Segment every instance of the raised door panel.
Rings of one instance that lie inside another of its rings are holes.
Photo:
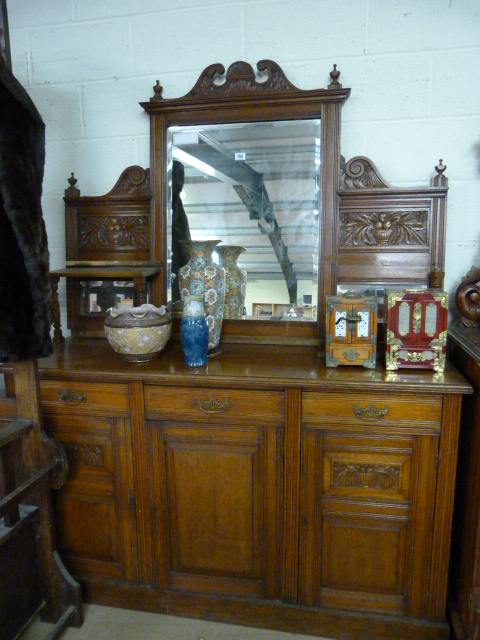
[[[366,508],[362,514],[349,513],[346,508],[339,511],[324,509],[322,537],[321,541],[323,552],[320,599],[323,606],[376,611],[384,613],[402,613],[403,605],[405,556],[408,518],[403,511],[383,513],[377,508],[373,510]]]
[[[361,436],[356,432],[302,429],[301,443],[300,540],[300,572],[299,599],[301,603],[326,607],[351,609],[395,615],[428,616],[428,580],[431,558],[430,544],[432,535],[438,436],[418,436],[371,434]]]
[[[58,491],[54,492],[54,505],[58,547],[66,563],[75,576],[135,581],[137,564],[133,477],[131,458],[130,426],[128,421],[115,418],[46,415],[44,416],[47,433],[62,444],[67,455],[69,470],[66,484]]]
[[[164,472],[166,481],[155,488],[156,520],[152,528],[162,527],[163,543],[157,548],[159,569],[158,582],[162,585],[176,590],[250,597],[275,597],[278,576],[277,571],[279,516],[279,491],[281,464],[276,428],[259,428],[205,427],[189,425],[170,425],[162,423],[149,423],[154,453],[159,458],[151,465]],[[160,520],[166,516],[168,525],[163,527]]]

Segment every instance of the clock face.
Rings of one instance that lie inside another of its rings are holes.
[[[357,324],[357,337],[362,338],[369,338],[369,327],[370,311],[358,311],[358,315],[362,318]]]
[[[335,337],[346,337],[347,331],[347,323],[346,318],[347,312],[344,310],[335,310]]]

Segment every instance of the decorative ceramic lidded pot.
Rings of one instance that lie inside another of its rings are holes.
[[[185,302],[187,295],[203,295],[203,301],[209,333],[208,352],[213,353],[217,350],[220,339],[224,308],[225,294],[225,269],[215,264],[212,255],[215,247],[221,240],[211,240],[201,241],[194,240],[190,241],[182,241],[189,251],[190,259],[188,263],[179,269],[178,275],[181,298]]]
[[[224,318],[242,318],[246,292],[247,272],[238,266],[237,261],[241,254],[247,250],[244,247],[231,245],[223,245],[216,248],[219,259],[220,266],[225,267],[225,299]]]
[[[165,306],[157,307],[150,304],[144,304],[139,307],[124,307],[108,309],[104,325],[106,336],[113,350],[122,355],[127,361],[140,363],[149,361],[157,356],[164,348],[170,338],[172,322],[171,317],[168,313]]]
[[[189,366],[202,366],[207,364],[208,338],[209,333],[204,310],[202,295],[187,295],[185,298],[181,323],[180,332],[185,364]]]

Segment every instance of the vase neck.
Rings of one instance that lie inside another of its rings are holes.
[[[204,317],[205,313],[203,303],[203,297],[195,295],[187,295],[185,298],[183,308],[183,315],[187,317]]]
[[[237,261],[240,255],[245,251],[245,247],[235,246],[221,246],[223,247],[218,247],[217,251],[219,258],[219,262],[221,266],[237,266]]]
[[[190,259],[194,259],[200,257],[204,259],[208,264],[212,262],[214,257],[212,255],[216,245],[221,241],[217,240],[200,241],[194,240],[188,241],[183,241],[189,253]]]

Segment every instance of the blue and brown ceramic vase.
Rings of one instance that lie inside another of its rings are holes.
[[[183,312],[180,327],[181,340],[185,364],[189,366],[203,366],[207,364],[207,359],[209,332],[205,315],[202,295],[187,295],[184,302]]]
[[[224,312],[225,292],[225,269],[215,264],[212,255],[215,247],[221,240],[211,240],[201,241],[194,240],[190,241],[182,241],[187,248],[190,256],[189,262],[179,269],[178,275],[181,298],[185,302],[187,295],[203,295],[203,302],[209,334],[208,349],[209,354],[215,353],[218,349]]]
[[[219,257],[219,264],[225,268],[225,299],[224,318],[242,318],[246,292],[247,272],[238,266],[237,261],[240,255],[246,251],[245,247],[230,245],[223,245],[216,248],[216,251]]]

